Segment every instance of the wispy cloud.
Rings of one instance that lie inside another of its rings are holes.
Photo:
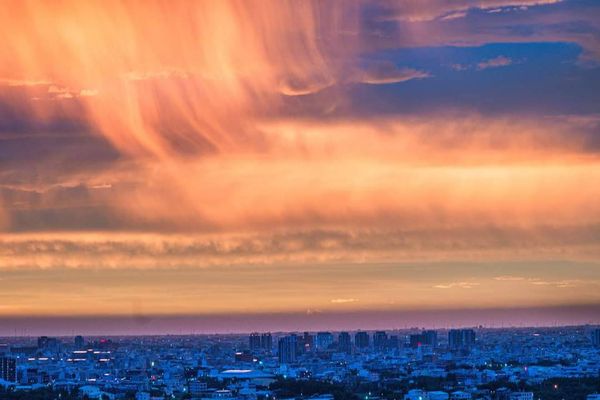
[[[413,68],[399,67],[391,62],[378,62],[376,63],[372,63],[370,66],[356,74],[356,81],[363,83],[376,85],[383,84],[388,84],[399,83],[417,79],[422,79],[431,77],[431,74],[425,71],[414,69]]]
[[[434,285],[433,287],[439,289],[450,289],[454,288],[467,289],[471,289],[481,284],[479,282],[463,281],[460,282],[454,282],[443,284]]]
[[[520,276],[506,275],[502,275],[504,276],[498,276],[494,277],[494,280],[501,281],[523,281],[527,279],[527,278]]]
[[[535,278],[528,281],[533,285],[540,286],[552,286],[558,288],[571,288],[579,286],[584,282],[578,279],[556,280],[544,280]]]
[[[444,21],[449,20],[457,19],[458,18],[462,18],[466,17],[467,13],[466,11],[459,11],[457,12],[452,12],[448,14],[441,17],[440,20]]]
[[[477,69],[482,70],[490,68],[495,68],[508,66],[512,64],[513,64],[513,60],[511,58],[504,56],[501,55],[494,58],[483,61],[477,64]]]
[[[352,298],[337,298],[335,299],[331,299],[330,302],[334,304],[341,304],[354,303],[358,301],[358,299]]]
[[[0,78],[0,85],[6,85],[12,87],[20,87],[43,86],[47,86],[52,85],[52,81],[44,79],[18,79],[4,78]]]
[[[587,283],[595,284],[595,282],[586,282],[582,280],[578,279],[571,279],[551,280],[543,279],[535,277],[531,277],[515,276],[508,275],[504,276],[500,276],[494,277],[494,280],[500,281],[515,282],[524,282],[522,283],[538,286],[550,286],[560,288],[571,288],[579,286],[582,284]]]

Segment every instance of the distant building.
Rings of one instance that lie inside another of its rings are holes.
[[[497,389],[496,388],[494,400],[509,400],[511,392],[512,391],[508,388],[506,387],[502,387]]]
[[[74,338],[74,345],[76,349],[83,349],[85,345],[85,343],[84,338],[80,335],[79,335]]]
[[[404,395],[404,400],[426,400],[428,399],[427,394],[425,391],[418,389],[413,389],[408,392],[408,393]]]
[[[388,337],[386,332],[384,331],[378,331],[374,333],[373,338],[373,343],[375,351],[383,351],[387,349],[387,345]]]
[[[250,334],[248,339],[249,349],[254,352],[262,350],[266,352],[271,352],[272,348],[272,337],[270,333],[264,333],[260,334],[256,332]]]
[[[102,393],[101,389],[97,386],[87,385],[83,385],[85,386],[81,386],[78,390],[79,394],[82,398],[95,399],[101,399],[102,397]]]
[[[410,346],[414,348],[419,347],[423,345],[427,345],[436,348],[438,341],[437,336],[437,332],[433,330],[425,330],[418,334],[414,334],[410,335],[409,340]]]
[[[349,353],[351,353],[352,348],[351,337],[349,333],[347,332],[340,332],[338,336],[338,350],[342,352]]]
[[[272,350],[272,338],[271,333],[263,333],[261,336],[261,348],[265,351],[270,353]]]
[[[302,337],[299,338],[297,345],[297,349],[299,354],[302,354],[310,352],[314,350],[315,348],[315,343],[314,336],[308,332],[304,332]]]
[[[472,396],[470,393],[463,391],[454,391],[456,392],[452,392],[450,396],[450,400],[469,400],[473,397]]]
[[[476,339],[476,335],[473,329],[453,329],[449,331],[448,338],[448,344],[451,349],[458,349],[469,348],[475,344]]]
[[[60,341],[56,338],[49,337],[45,336],[40,336],[37,341],[39,350],[47,350],[58,351],[60,346]]]
[[[251,351],[246,350],[244,351],[240,351],[235,353],[234,356],[236,362],[240,362],[251,363],[257,361],[257,360],[254,356]]]
[[[333,336],[331,332],[318,332],[316,338],[316,345],[317,349],[322,350],[328,349],[331,344],[332,346],[333,342]]]
[[[368,348],[369,346],[369,337],[368,333],[363,331],[360,331],[355,334],[355,346],[360,349]]]
[[[448,400],[449,398],[449,394],[443,391],[431,391],[427,393],[427,400]]]
[[[415,348],[420,347],[423,343],[423,338],[421,334],[411,334],[409,337],[409,343],[410,347]]]
[[[47,347],[48,341],[50,339],[46,336],[42,336],[37,338],[37,345],[38,349],[43,349]]]
[[[511,392],[509,399],[512,400],[533,400],[534,397],[532,392],[513,392],[512,394]]]
[[[390,335],[387,342],[387,346],[390,350],[394,350],[399,348],[400,343],[399,342],[399,337],[396,335]]]
[[[474,345],[476,341],[476,335],[474,330],[472,329],[463,329],[462,332],[463,338],[463,342],[465,347],[470,347]]]
[[[426,330],[422,332],[423,340],[424,344],[431,346],[435,348],[438,344],[438,340],[437,331],[433,330]]]
[[[596,328],[591,332],[591,336],[592,344],[595,346],[600,347],[600,328]]]
[[[261,337],[259,333],[255,332],[250,334],[249,339],[249,347],[251,351],[260,350],[261,348]]]
[[[295,363],[297,358],[297,335],[291,335],[280,338],[278,342],[278,356],[280,364],[288,364]]]
[[[202,382],[195,380],[188,382],[188,386],[189,392],[192,396],[197,396],[201,394],[207,390],[207,384],[206,382]]]
[[[0,357],[0,379],[10,382],[16,382],[16,359],[8,357]]]
[[[448,336],[448,343],[449,347],[453,349],[457,349],[463,347],[463,342],[462,331],[460,330],[454,329],[449,331]]]
[[[230,398],[234,397],[233,396],[233,392],[232,394],[231,390],[224,389],[220,389],[213,392],[212,391],[211,398],[215,399]]]
[[[135,400],[151,400],[151,396],[149,392],[140,391],[138,392],[137,392],[135,396]]]

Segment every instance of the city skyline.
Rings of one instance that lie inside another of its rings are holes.
[[[10,400],[59,398],[69,400],[163,400],[167,399],[194,400],[226,399],[233,400],[264,400],[282,398],[321,400],[552,400],[556,399],[597,400],[600,395],[598,376],[600,365],[600,328],[596,326],[573,326],[569,327],[526,328],[425,330],[418,328],[399,330],[285,332],[218,335],[94,336],[52,336],[0,338],[0,397]]]
[[[600,323],[600,120],[600,5],[593,0],[387,1],[209,2],[9,1],[0,10],[0,254],[0,336],[19,330],[54,331],[68,320],[72,330],[171,333],[193,326],[203,330],[243,332],[257,320],[273,329],[306,325],[327,328],[359,327],[362,320],[382,328],[443,324],[505,326]]]

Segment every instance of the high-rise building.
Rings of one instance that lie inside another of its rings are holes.
[[[340,332],[338,336],[338,350],[342,352],[349,353],[351,353],[352,348],[351,337],[349,333],[347,332]]]
[[[376,331],[373,336],[373,344],[375,351],[382,351],[386,350],[387,346],[388,337],[386,332],[384,331]]]
[[[291,335],[280,338],[278,342],[278,356],[280,364],[290,364],[296,362],[297,356],[297,335]]]
[[[463,331],[463,337],[464,343],[466,347],[470,347],[474,345],[476,341],[476,335],[474,330],[472,329],[466,329],[464,330]]]
[[[50,339],[46,336],[42,336],[37,338],[37,345],[38,349],[43,349],[47,347],[48,341]]]
[[[369,337],[368,333],[363,331],[360,331],[355,334],[355,346],[360,349],[368,348],[369,346]]]
[[[316,338],[316,345],[317,349],[321,350],[325,350],[329,348],[329,346],[333,344],[333,336],[331,332],[318,332]]]
[[[8,357],[0,357],[0,379],[11,382],[16,382],[16,359]]]
[[[308,332],[304,332],[302,337],[299,338],[297,346],[298,353],[301,354],[307,353],[313,351],[315,347],[315,343],[314,336]]]
[[[458,349],[469,348],[475,344],[476,338],[475,331],[472,329],[453,329],[449,331],[448,338],[449,347],[452,349]]]
[[[250,334],[248,338],[249,342],[249,349],[252,351],[259,351],[261,350],[267,352],[272,352],[272,337],[270,333],[261,333],[255,332]]]
[[[416,348],[425,345],[435,347],[437,347],[437,332],[433,330],[425,330],[418,334],[414,334],[410,335],[409,340],[411,347]]]
[[[270,353],[272,350],[272,338],[271,333],[262,333],[260,340],[260,347],[265,351]]]
[[[424,344],[431,346],[435,348],[438,344],[438,340],[437,331],[433,330],[426,330],[422,332],[423,340]]]
[[[409,341],[410,347],[415,348],[420,347],[423,343],[423,338],[421,334],[411,334],[409,337]]]
[[[76,349],[81,349],[85,346],[85,342],[83,337],[80,335],[79,335],[74,338],[74,345]]]
[[[462,347],[463,345],[462,334],[461,330],[457,329],[453,329],[449,331],[448,336],[448,344],[451,349],[457,349]]]
[[[254,351],[259,350],[262,348],[261,343],[261,336],[259,333],[255,332],[250,334],[249,339],[249,347],[251,351]]]
[[[399,348],[399,337],[396,335],[390,335],[388,338],[387,345],[388,349],[393,350],[395,350]]]
[[[600,347],[600,328],[596,328],[591,332],[591,336],[592,344],[595,346]]]
[[[45,336],[40,336],[37,341],[38,345],[38,349],[43,350],[47,350],[58,351],[60,347],[61,342],[56,338],[49,337]]]

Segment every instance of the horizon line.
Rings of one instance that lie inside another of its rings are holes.
[[[261,313],[181,314],[157,315],[94,315],[0,316],[0,337],[22,337],[48,335],[61,336],[73,336],[77,334],[105,336],[137,336],[219,334],[240,334],[254,332],[291,332],[327,330],[334,331],[351,330],[401,330],[419,328],[446,329],[463,327],[508,328],[576,326],[600,324],[600,304],[585,304],[536,307],[478,308],[410,310],[365,310],[329,311],[306,313],[295,312]]]

